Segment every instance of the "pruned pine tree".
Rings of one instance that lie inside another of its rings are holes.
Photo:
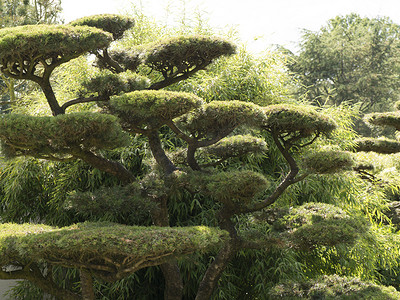
[[[374,152],[384,154],[391,154],[400,152],[400,141],[387,138],[361,138],[356,141],[356,145],[355,150],[357,151]],[[395,110],[390,112],[380,113],[372,113],[365,116],[364,120],[369,124],[374,126],[387,127],[393,127],[396,131],[400,131],[400,102],[396,102],[394,106]]]
[[[42,224],[0,224],[0,279],[20,278],[29,280],[45,291],[61,299],[96,299],[92,281],[94,277],[111,283],[143,268],[160,264],[165,280],[165,299],[181,299],[184,286],[177,261],[179,257],[193,253],[213,251],[215,258],[208,267],[199,286],[195,299],[210,299],[217,287],[221,275],[235,255],[242,249],[262,249],[271,243],[285,244],[302,248],[308,247],[298,235],[313,229],[306,221],[294,227],[308,226],[303,230],[289,230],[294,224],[287,224],[275,232],[246,235],[238,231],[239,216],[261,211],[271,206],[290,185],[302,180],[311,173],[329,173],[349,168],[354,161],[347,152],[321,151],[305,158],[306,168],[300,169],[293,153],[311,144],[320,136],[327,135],[337,127],[330,117],[310,108],[292,105],[277,105],[262,107],[250,102],[234,101],[218,101],[207,103],[193,94],[160,90],[187,78],[206,67],[219,57],[235,54],[235,46],[219,38],[196,36],[171,38],[124,51],[109,49],[112,42],[120,39],[125,31],[135,25],[131,18],[114,15],[102,15],[84,18],[63,26],[47,25],[25,26],[0,29],[0,65],[2,73],[17,80],[24,79],[37,83],[43,91],[53,116],[5,115],[0,119],[0,136],[3,152],[10,156],[32,156],[37,158],[58,161],[80,159],[91,166],[118,178],[124,194],[134,204],[149,210],[154,226],[130,226],[108,223],[84,223],[61,228],[50,227]],[[179,189],[211,197],[221,207],[215,218],[215,227],[196,226],[179,228],[169,226],[169,197]],[[233,157],[265,152],[268,146],[264,140],[256,136],[239,134],[242,127],[253,133],[268,132],[286,162],[288,171],[278,183],[269,181],[263,174],[248,170],[225,171],[217,166]],[[79,97],[60,103],[52,87],[51,76],[55,68],[73,59],[89,53],[96,56],[96,65],[100,70],[95,76],[82,83]],[[101,151],[127,146],[131,135],[142,135],[146,137],[155,163],[144,178],[136,178],[123,164],[105,158]],[[53,266],[80,269],[81,294],[62,288],[52,277]],[[177,156],[167,154],[159,130],[167,128],[185,145]],[[95,101],[102,110],[94,112],[67,113],[70,106]],[[346,242],[351,243],[360,232],[360,225],[350,220],[346,224]],[[324,214],[319,217],[325,227],[346,215],[336,214],[334,219]],[[106,198],[112,199],[115,188],[99,192]],[[151,80],[139,74],[138,69],[154,72]],[[342,242],[340,228],[335,225],[338,239],[330,240],[329,244]],[[315,239],[309,243],[324,243],[324,239],[314,233]]]

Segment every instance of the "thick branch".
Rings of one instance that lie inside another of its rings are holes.
[[[187,79],[195,73],[200,70],[205,69],[205,67],[211,62],[205,62],[191,70],[182,74],[182,75],[176,77],[172,77],[166,78],[163,80],[159,82],[157,82],[151,85],[148,89],[149,90],[158,90],[183,80]]]
[[[267,207],[274,203],[282,194],[289,186],[297,182],[296,177],[299,171],[299,169],[296,162],[289,152],[289,149],[284,147],[281,143],[277,134],[272,131],[272,136],[279,150],[287,162],[290,168],[289,172],[283,180],[278,186],[272,194],[263,201],[255,204],[251,207],[240,209],[239,213],[247,213],[257,211]]]
[[[200,284],[195,300],[209,300],[218,284],[221,275],[230,261],[236,253],[236,249],[232,243],[228,242],[220,251],[213,262],[208,268]]]
[[[150,131],[148,131],[145,133],[148,139],[150,148],[154,157],[156,161],[163,169],[166,175],[168,175],[174,172],[177,168],[166,155],[164,150],[163,150],[161,142],[158,133],[158,131],[154,130]]]
[[[106,48],[104,49],[103,50],[103,55],[102,55],[98,52],[94,53],[100,62],[101,60],[104,64],[104,66],[108,66],[106,68],[115,73],[121,73],[127,71],[122,67],[114,60],[109,56],[107,48]]]
[[[98,169],[114,176],[118,178],[122,183],[127,184],[134,182],[135,178],[132,173],[127,170],[123,165],[117,162],[109,160],[103,157],[96,155],[89,151],[74,151],[73,154],[76,157],[81,159],[86,162],[90,165]]]
[[[41,289],[45,292],[54,296],[58,299],[73,300],[79,300],[82,298],[76,294],[62,288],[58,286],[53,282],[51,278],[47,277],[44,277],[42,273],[38,268],[34,266],[26,267],[24,269],[10,272],[0,271],[0,279],[24,279],[29,281]]]
[[[211,265],[207,269],[200,284],[195,300],[206,300],[211,299],[211,297],[218,285],[219,280],[222,274],[230,262],[237,252],[240,241],[236,231],[235,226],[231,219],[233,212],[225,206],[224,206],[219,213],[219,224],[221,228],[228,231],[230,235],[230,238],[223,247],[218,253]]]
[[[78,98],[65,102],[61,107],[64,111],[69,107],[76,104],[86,103],[90,102],[103,101],[107,101],[111,98],[108,96],[98,95],[100,96],[86,97],[88,98],[82,97]]]
[[[164,277],[165,283],[164,296],[164,300],[181,300],[183,295],[183,283],[178,264],[176,258],[164,263],[160,267]],[[152,217],[154,225],[159,226],[166,227],[170,226],[169,222],[168,207],[168,202],[167,197],[162,197],[157,199],[158,204],[158,208],[152,212]]]
[[[195,153],[198,148],[199,147],[195,144],[191,144],[188,146],[187,155],[187,162],[191,169],[194,170],[199,170],[201,169],[197,162],[195,158]]]
[[[94,290],[93,285],[93,280],[92,276],[89,271],[82,269],[80,271],[80,278],[82,294],[82,299],[85,300],[94,300],[95,298]]]
[[[166,122],[166,125],[171,128],[171,129],[176,135],[176,136],[180,138],[189,144],[197,143],[197,140],[187,135],[178,128],[173,121],[170,121]]]
[[[58,115],[63,114],[65,113],[64,109],[61,108],[56,98],[53,90],[48,80],[43,80],[39,82],[38,82],[45,96],[54,116]]]

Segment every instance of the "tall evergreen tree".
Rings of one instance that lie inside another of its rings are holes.
[[[361,111],[366,111],[375,105],[375,109],[397,101],[399,94],[399,71],[400,55],[399,48],[400,27],[387,18],[363,18],[355,14],[339,16],[328,21],[327,25],[315,32],[311,31],[305,31],[301,41],[299,55],[293,55],[293,60],[289,67],[298,81],[300,94],[306,94],[309,100],[322,104],[326,103],[337,105],[344,102],[358,105]]]

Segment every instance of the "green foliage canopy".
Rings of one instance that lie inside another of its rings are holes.
[[[102,14],[86,17],[81,18],[69,23],[69,25],[74,26],[86,26],[98,28],[102,30],[110,33],[113,35],[113,39],[116,40],[121,38],[125,31],[133,27],[135,23],[133,19],[126,16],[117,15],[111,14]]]
[[[225,55],[230,55],[235,53],[235,47],[230,43],[222,39],[199,36],[187,37],[189,36],[184,36],[171,39],[158,41],[155,43],[143,46],[144,48],[144,63],[153,69],[159,71],[166,77],[171,74],[175,73],[183,73],[188,72],[191,68],[204,65],[204,63],[208,63],[218,57]]]
[[[373,139],[375,138],[362,138],[356,140],[355,151],[361,151],[368,152],[372,151],[378,153],[387,154],[391,154],[400,152],[400,142],[396,141],[397,140],[392,140],[385,138]]]
[[[220,132],[227,131],[231,131],[239,126],[261,127],[266,118],[264,113],[261,107],[252,103],[240,101],[215,101],[206,104],[190,113],[181,117],[178,121],[179,126],[188,131],[192,136],[200,138],[218,136]]]
[[[293,133],[298,132],[303,137],[309,136],[315,133],[321,133],[328,134],[336,128],[336,124],[329,116],[319,113],[313,108],[282,104],[271,105],[264,108],[267,119],[263,127],[279,134]]]
[[[350,14],[345,16],[339,16],[328,21],[327,25],[323,26],[318,32],[305,31],[300,46],[300,55],[293,55],[293,62],[288,66],[299,81],[301,94],[306,94],[308,99],[321,104],[328,103],[337,105],[344,102],[348,102],[359,105],[360,109],[363,111],[374,105],[380,105],[397,100],[399,87],[398,70],[400,60],[399,45],[400,27],[386,18],[363,18],[355,14]]]
[[[5,266],[11,262],[24,264],[42,259],[58,264],[71,267],[87,267],[88,260],[92,262],[93,272],[98,272],[100,277],[106,279],[110,276],[111,280],[118,279],[127,273],[152,265],[156,265],[172,256],[178,256],[199,251],[205,251],[215,247],[227,238],[227,233],[221,230],[202,226],[179,228],[141,227],[127,226],[104,222],[92,223],[87,222],[61,228],[54,228],[43,225],[24,224],[20,225],[6,223],[0,225],[0,263]],[[97,269],[95,261],[102,266]],[[114,269],[118,270],[117,275]]]
[[[151,127],[148,129],[156,129],[168,122],[200,106],[203,101],[198,97],[192,94],[181,92],[159,91],[133,91],[135,92],[128,93],[112,98],[109,103],[110,108],[127,124],[128,128],[140,128],[142,125]]]
[[[0,135],[8,150],[17,155],[30,155],[40,157],[53,154],[55,155],[72,154],[78,150],[112,149],[128,145],[129,141],[129,136],[124,132],[114,116],[83,112],[64,115],[60,115],[56,117],[41,117],[13,114],[9,114],[0,118]]]
[[[25,75],[33,79],[37,72],[36,67],[40,62],[44,67],[58,65],[77,57],[87,52],[106,47],[111,41],[109,34],[97,29],[86,27],[81,27],[45,25],[26,25],[26,26],[11,28],[5,28],[0,30],[0,65],[3,72],[18,78],[24,78]]]

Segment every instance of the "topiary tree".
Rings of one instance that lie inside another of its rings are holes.
[[[218,101],[206,103],[194,94],[160,90],[189,77],[222,56],[235,54],[235,46],[219,38],[199,36],[178,37],[144,45],[125,51],[112,49],[113,42],[123,37],[123,33],[134,25],[134,21],[127,17],[112,15],[102,15],[84,18],[62,26],[42,25],[0,29],[0,69],[9,77],[34,81],[42,89],[53,116],[5,115],[0,119],[0,136],[3,152],[10,156],[31,156],[42,159],[58,161],[81,160],[101,171],[114,176],[119,180],[119,187],[105,187],[91,195],[77,192],[69,200],[69,206],[86,213],[95,202],[105,209],[112,207],[113,197],[118,207],[138,208],[138,226],[124,225],[106,222],[87,222],[59,228],[50,227],[42,224],[1,224],[0,247],[1,279],[26,278],[47,292],[61,299],[95,299],[97,293],[93,287],[93,277],[108,282],[119,280],[143,268],[159,265],[165,280],[164,299],[182,299],[184,285],[177,259],[193,253],[213,252],[214,258],[205,271],[195,296],[198,300],[211,298],[224,271],[238,252],[244,249],[263,249],[272,245],[304,248],[312,248],[319,243],[330,246],[337,244],[351,244],[364,232],[359,228],[367,224],[346,220],[338,223],[338,217],[333,217],[318,223],[317,230],[334,230],[335,238],[317,235],[312,224],[306,220],[295,225],[281,221],[282,226],[272,231],[264,232],[256,227],[250,233],[239,229],[241,218],[271,207],[288,187],[302,180],[312,173],[324,174],[350,168],[354,162],[347,152],[322,150],[309,154],[302,164],[307,167],[300,170],[297,153],[321,136],[327,136],[338,126],[330,117],[314,109],[302,106],[281,104],[262,107],[250,102],[236,101]],[[55,68],[73,59],[89,53],[95,55],[99,72],[81,84],[78,97],[60,103],[52,87],[51,75]],[[217,203],[218,210],[214,217],[212,227],[201,226],[171,227],[170,201],[180,191],[209,198]],[[266,151],[267,147],[276,147],[286,163],[287,169],[277,182],[272,182],[266,175],[245,168],[233,171],[223,168],[232,158]],[[131,138],[140,135],[147,139],[153,161],[144,176],[138,177],[121,163],[105,158],[105,151],[128,146]],[[80,274],[81,293],[63,288],[52,273],[55,266],[78,269]],[[160,133],[167,131],[175,136],[180,150],[169,154]],[[91,102],[98,104],[92,112],[68,113],[70,106]],[[139,224],[143,209],[150,215],[153,226]],[[142,75],[149,71],[155,74],[151,80]],[[270,136],[270,146],[259,137]],[[260,217],[257,222],[267,224],[269,219]],[[302,243],[302,235],[307,235],[310,239]]]

